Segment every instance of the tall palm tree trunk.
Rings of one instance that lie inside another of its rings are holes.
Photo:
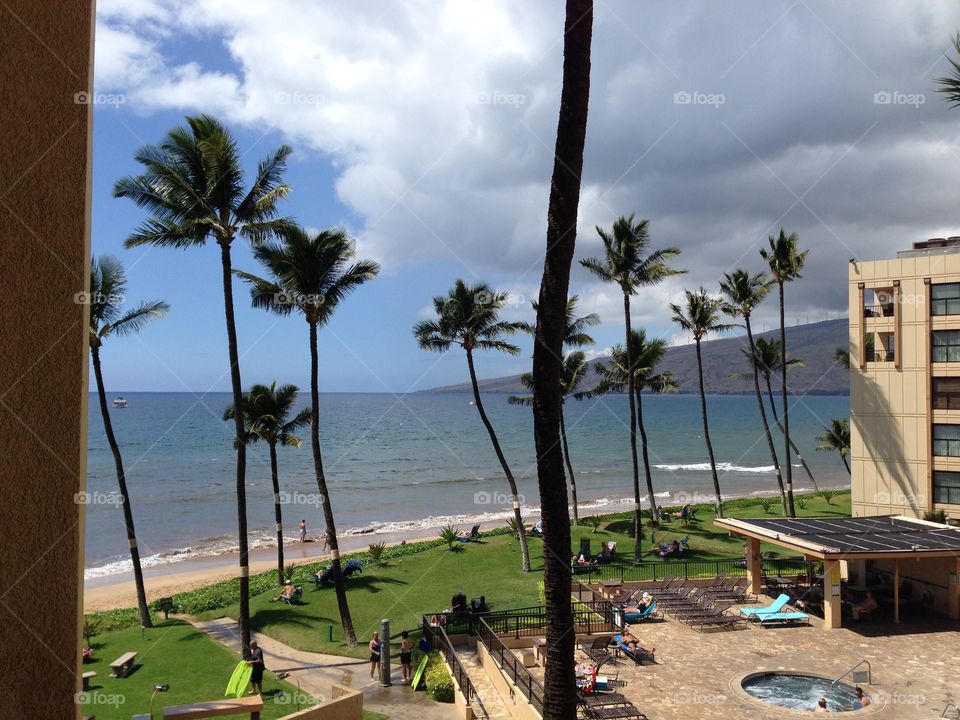
[[[641,438],[641,442],[642,458],[644,466],[647,489],[651,511],[651,515],[652,523],[657,524],[659,518],[657,505],[655,500],[651,469],[648,448],[648,439],[645,428],[643,416],[642,401],[642,392],[638,390],[636,393],[637,423]]]
[[[493,427],[485,413],[480,394],[471,350],[467,349],[466,354],[475,404],[492,443],[497,457],[506,476],[509,486],[512,498],[514,517],[517,525],[522,557],[522,572],[530,572],[530,563],[528,545],[520,507],[519,494],[515,480],[506,460]]]
[[[278,471],[278,463],[275,443],[270,443],[271,476],[274,496],[275,522],[277,537],[277,555],[278,581],[280,585],[284,585],[284,558],[283,547],[282,514],[280,495]]]
[[[132,508],[127,488],[121,454],[113,430],[102,377],[100,360],[98,347],[92,346],[91,353],[105,433],[115,462],[118,484],[132,564],[141,626],[148,628],[153,627],[147,603],[143,577],[132,512]]]
[[[768,421],[759,382],[759,370],[756,362],[752,362],[754,388],[766,439],[773,464],[781,500],[782,515],[787,516],[787,503],[781,470]],[[745,313],[744,317],[751,358],[756,358],[756,351],[749,313]]]
[[[790,437],[790,445],[796,458],[801,464],[806,474],[813,485],[816,492],[819,492],[819,488],[814,476],[807,463],[794,441]],[[767,390],[767,394],[771,407],[776,425],[782,434],[784,429],[780,421],[775,402],[769,373],[765,373],[765,378]]]
[[[560,108],[548,209],[545,260],[540,290],[533,358],[534,393],[533,398],[534,437],[537,453],[538,484],[544,529],[544,587],[547,625],[546,630],[547,657],[544,669],[544,720],[570,720],[577,717],[577,700],[575,680],[575,634],[571,597],[571,536],[562,455],[558,440],[561,411],[560,383],[566,306],[571,262],[574,254],[590,84],[590,63],[593,15],[593,0],[567,0],[564,33],[563,69]]]
[[[717,517],[722,519],[723,513],[721,493],[712,444],[709,433],[707,406],[703,373],[701,342],[698,337],[696,340],[696,351],[701,407],[704,435],[709,459],[716,498],[717,512]]]
[[[631,346],[631,324],[630,295],[624,292],[625,349],[627,360],[627,389],[630,419],[630,445],[632,468],[632,475],[635,503],[634,527],[635,547],[635,561],[639,563],[642,559],[642,542],[643,538],[639,472],[636,437],[637,433],[637,413],[635,399],[635,383],[633,361]],[[652,516],[651,524],[655,526],[657,518]]]
[[[246,466],[246,438],[244,414],[239,411],[234,413],[235,423],[237,460],[236,471],[236,485],[239,552],[239,619],[241,642],[241,654],[244,659],[249,659],[250,655],[249,645],[251,641],[249,599],[249,567],[245,472]],[[239,361],[232,288],[231,237],[217,241],[221,248],[222,278],[230,370],[233,400],[233,406],[239,410],[243,407],[242,388]]]
[[[783,427],[785,454],[788,461],[786,465],[786,482],[787,508],[789,517],[795,517],[792,477],[792,464],[789,460],[791,449],[790,443],[789,412],[787,382],[787,366],[786,357],[787,351],[785,329],[785,311],[784,284],[781,280],[778,284],[779,290],[779,301],[781,356],[781,396],[783,412]]]
[[[342,572],[335,522],[322,463],[319,435],[319,408],[317,326],[315,322],[308,321],[311,363],[311,442],[316,478],[326,529],[327,539],[332,558],[332,564],[337,602],[346,641],[349,647],[356,647],[357,641],[347,600],[344,579]]]
[[[847,460],[846,456],[841,453],[841,458],[844,464],[844,465],[848,472],[848,474],[852,474],[850,466]]]
[[[568,442],[565,427],[565,421],[562,401],[559,414],[560,428],[564,458],[570,483],[574,525],[579,525],[578,505],[575,476],[570,457]]]

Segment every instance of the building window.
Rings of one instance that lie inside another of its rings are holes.
[[[938,503],[960,505],[960,472],[934,471],[933,475],[934,495],[934,502]]]
[[[932,350],[933,362],[960,362],[960,331],[954,330],[943,330],[939,331],[933,331],[933,345]]]
[[[938,410],[960,410],[960,378],[946,377],[936,377],[932,379],[932,408]]]
[[[948,284],[937,284],[931,286],[931,315],[935,316],[952,315],[956,315],[960,314],[960,283],[950,283]]]
[[[960,425],[950,424],[934,424],[933,429],[933,455],[941,457],[960,457]]]

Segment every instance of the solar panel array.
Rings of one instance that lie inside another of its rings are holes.
[[[888,516],[817,519],[758,519],[740,520],[780,535],[784,539],[788,536],[799,539],[820,547],[827,552],[864,553],[935,551],[956,551],[960,555],[960,530],[948,526],[937,527]]]

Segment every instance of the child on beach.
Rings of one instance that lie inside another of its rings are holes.
[[[401,632],[400,660],[402,672],[403,682],[409,684],[412,680],[412,670],[411,661],[413,644],[409,637],[409,632],[405,630]]]
[[[305,519],[302,519],[299,525],[300,539],[300,543],[306,542],[306,537],[307,529]]]

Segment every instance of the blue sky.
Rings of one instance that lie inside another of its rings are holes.
[[[162,0],[103,0],[98,6],[93,205],[93,251],[117,255],[128,269],[130,300],[165,299],[172,311],[137,338],[113,339],[102,353],[109,390],[221,391],[229,389],[218,250],[122,249],[123,240],[144,216],[131,202],[110,197],[115,179],[138,170],[132,154],[195,112],[215,113],[235,131],[249,168],[282,141],[295,147],[286,179],[294,188],[282,211],[310,227],[344,226],[357,238],[359,254],[382,262],[383,274],[348,298],[321,337],[321,389],[328,391],[403,392],[466,380],[464,357],[425,354],[416,347],[410,328],[457,277],[485,281],[514,297],[507,317],[532,319],[529,303],[539,285],[559,91],[562,15],[557,3],[539,0],[527,3],[412,0],[401,6]],[[856,8],[825,2],[748,2],[729,7],[625,1],[597,3],[591,97],[577,258],[597,253],[596,224],[609,226],[619,213],[650,217],[654,247],[677,245],[687,274],[635,298],[634,323],[675,342],[689,341],[671,326],[667,307],[688,286],[715,289],[721,274],[738,266],[762,270],[757,251],[781,226],[798,233],[811,254],[807,273],[787,297],[789,323],[845,315],[847,259],[883,257],[927,237],[959,234],[955,190],[960,180],[960,112],[950,111],[932,90],[960,12],[952,3],[925,0],[864,17]],[[308,383],[306,324],[296,317],[278,318],[250,309],[245,287],[235,284],[243,381]],[[604,322],[595,332],[597,355],[622,338],[621,297],[575,266],[571,287]],[[520,337],[521,355],[478,358],[481,377],[526,371],[532,344]],[[234,267],[257,271],[247,249],[234,246]],[[776,307],[770,302],[758,311],[757,326],[773,327]]]

